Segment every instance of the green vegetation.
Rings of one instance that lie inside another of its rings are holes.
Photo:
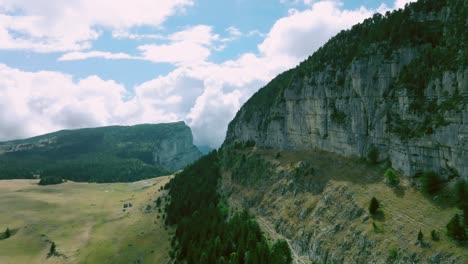
[[[455,214],[455,215],[446,226],[448,236],[458,241],[464,241],[466,238],[466,233],[460,218],[458,214]]]
[[[441,190],[443,186],[443,182],[442,180],[437,173],[431,171],[429,172],[424,172],[421,177],[420,179],[421,185],[421,192],[425,194],[430,196],[434,196],[436,194]]]
[[[424,236],[421,229],[420,229],[417,236],[417,240],[419,243],[423,243],[424,237]]]
[[[252,216],[245,210],[229,217],[227,206],[219,196],[217,192],[217,184],[220,176],[217,151],[214,151],[186,168],[172,179],[168,185],[171,201],[168,205],[166,223],[170,225],[178,225],[172,244],[174,249],[171,254],[177,262],[198,263],[291,263],[292,259],[289,247],[285,241],[278,241],[270,248],[265,237],[262,233],[258,224]]]
[[[54,243],[53,241],[50,247],[49,254],[48,252],[48,257],[49,257],[53,256],[57,254],[56,247],[55,241]]]
[[[62,177],[58,176],[44,176],[43,178],[42,176],[38,184],[41,185],[53,185],[63,183],[63,181]]]
[[[439,235],[436,230],[432,230],[431,233],[431,239],[434,241],[439,241],[440,239]]]
[[[392,168],[391,167],[387,169],[384,174],[385,181],[390,185],[392,186],[396,186],[398,185],[400,181],[400,177],[398,173]]]
[[[375,197],[372,197],[371,202],[370,200],[369,209],[368,207],[369,213],[373,216],[375,216],[377,213],[379,209],[380,205],[378,201]]]
[[[396,260],[398,256],[398,249],[396,248],[390,248],[388,252],[389,252],[389,257],[388,257],[390,262],[392,262]]]
[[[374,145],[372,145],[369,150],[367,156],[368,161],[372,164],[377,164],[379,155],[378,150]]]
[[[127,127],[107,127],[60,131],[34,138],[0,143],[0,149],[19,145],[28,146],[19,151],[0,153],[0,179],[32,179],[34,175],[40,175],[42,184],[58,184],[62,178],[74,181],[101,182],[128,182],[168,174],[167,170],[156,164],[153,159],[153,152],[158,142],[172,137],[175,131],[180,131],[188,129],[183,123],[174,123],[172,124],[142,125]]]
[[[11,235],[11,230],[9,228],[5,228],[7,229],[2,233],[0,233],[0,240],[10,238],[12,234]]]
[[[463,211],[463,215],[464,225],[468,227],[468,184],[464,181],[463,180],[459,180],[455,186],[456,200],[458,207]]]

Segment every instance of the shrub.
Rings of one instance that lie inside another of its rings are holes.
[[[4,234],[5,239],[6,238],[9,238],[11,236],[11,232],[9,228],[7,228]]]
[[[438,175],[434,172],[424,172],[421,178],[421,191],[425,194],[432,196],[436,194],[441,190],[443,182]]]
[[[396,248],[390,248],[388,252],[389,254],[389,260],[393,262],[394,261],[395,261],[398,256],[398,249]]]
[[[463,241],[466,237],[465,231],[463,226],[461,223],[460,218],[458,214],[455,214],[455,215],[446,226],[447,230],[447,234],[452,238],[459,241]]]
[[[38,184],[41,185],[52,185],[59,184],[63,183],[63,179],[61,177],[55,176],[42,176]]]
[[[388,168],[384,174],[385,180],[387,183],[393,186],[394,186],[398,185],[400,181],[400,177],[399,175],[392,167]]]
[[[49,253],[48,252],[48,257],[53,256],[57,254],[56,250],[56,246],[55,242],[52,242]]]
[[[378,149],[373,145],[372,145],[367,155],[368,160],[371,164],[375,164],[377,163],[379,154],[378,153]]]
[[[378,201],[375,197],[372,197],[371,201],[369,205],[369,213],[373,216],[375,216],[378,211],[378,210],[380,206],[379,202]]]

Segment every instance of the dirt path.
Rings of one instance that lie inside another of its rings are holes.
[[[262,229],[263,230],[267,232],[271,238],[275,240],[279,239],[283,239],[287,242],[292,254],[293,259],[293,263],[298,264],[305,264],[310,263],[309,261],[305,260],[299,256],[293,247],[290,239],[288,239],[281,235],[276,232],[271,226],[269,222],[262,217],[257,215],[256,216],[257,221]]]

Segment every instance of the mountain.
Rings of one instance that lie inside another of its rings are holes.
[[[263,232],[271,239],[284,238],[292,252],[294,263],[417,263],[468,263],[468,107],[468,8],[468,0],[420,0],[401,9],[381,15],[377,14],[350,29],[339,33],[298,66],[279,75],[255,94],[243,105],[229,125],[225,142],[219,151],[220,178],[218,191],[230,208],[245,208],[255,216]]]
[[[66,179],[77,181],[109,182],[124,181],[133,181],[169,173],[180,169],[202,156],[201,152],[194,146],[191,130],[184,122],[163,124],[147,124],[131,126],[114,126],[73,130],[64,130],[31,138],[0,143],[0,179],[17,178],[31,178],[35,175],[60,177]]]
[[[467,0],[421,0],[404,9],[382,15],[377,14],[346,31],[342,31],[296,68],[282,73],[250,98],[240,110],[229,126],[226,143],[253,141],[258,146],[289,150],[305,148],[316,148],[346,156],[367,157],[371,152],[376,153],[378,161],[389,160],[394,168],[408,176],[413,176],[429,170],[434,171],[446,179],[460,176],[468,181],[468,67]]]

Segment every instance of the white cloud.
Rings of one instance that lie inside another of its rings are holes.
[[[114,59],[133,59],[137,58],[124,53],[115,53],[99,51],[91,51],[89,52],[73,52],[67,53],[61,56],[58,60],[61,61],[79,60],[83,60],[91,58],[95,58]]]
[[[374,11],[362,8],[354,10],[345,10],[341,9],[342,5],[340,2],[332,1],[323,1],[312,3],[310,9],[299,11],[290,12],[288,16],[280,19],[275,23],[265,39],[259,46],[259,50],[267,56],[275,56],[278,54],[286,54],[298,59],[303,59],[314,52],[330,38],[341,30],[346,29],[372,15]]]
[[[416,0],[396,0],[394,4],[394,9],[397,9],[404,8],[407,3],[416,2]]]
[[[211,53],[211,49],[215,47],[214,42],[219,40],[219,35],[212,33],[212,27],[203,25],[199,25],[174,33],[167,38],[171,41],[167,44],[152,44],[139,46],[138,48],[142,53],[144,59],[156,62],[163,62],[181,65],[193,65],[207,60]]]
[[[307,9],[293,11],[276,22],[259,45],[257,53],[245,53],[234,59],[217,64],[208,61],[212,51],[219,48],[224,39],[213,33],[213,28],[205,25],[195,26],[167,36],[155,38],[163,44],[142,45],[138,48],[143,54],[131,58],[176,64],[178,67],[168,74],[140,84],[134,88],[134,94],[131,98],[123,86],[113,81],[106,81],[94,76],[74,82],[71,76],[55,72],[25,72],[0,65],[0,123],[0,139],[5,139],[35,135],[57,129],[116,124],[157,123],[184,120],[192,127],[196,143],[216,147],[222,143],[228,123],[243,103],[256,91],[279,73],[294,66],[311,54],[335,34],[372,15],[374,11],[363,8],[352,10],[345,10],[340,2],[332,1],[310,1]],[[112,59],[128,59],[131,55],[99,51],[73,52],[61,56],[61,60],[81,59],[96,57]],[[244,34],[235,27],[226,29],[230,37],[260,33],[256,32]],[[125,38],[131,38],[128,30],[115,30]],[[396,1],[395,6],[401,5],[401,1]],[[0,40],[3,33],[0,29]]]
[[[82,50],[91,47],[90,41],[95,40],[102,33],[96,28],[105,28],[114,31],[123,31],[140,26],[158,27],[170,16],[183,11],[184,8],[193,4],[193,0],[136,0],[132,1],[120,0],[69,0],[65,1],[59,0],[1,0],[0,9],[4,11],[0,16],[0,49],[25,49],[42,52]]]

